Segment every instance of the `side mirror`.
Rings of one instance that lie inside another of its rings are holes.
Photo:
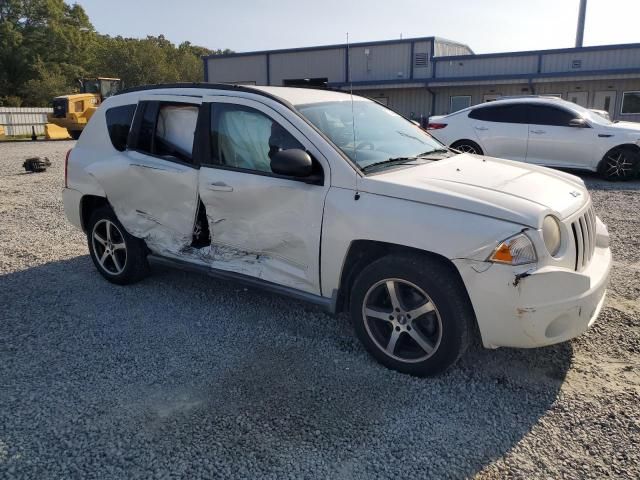
[[[569,126],[579,128],[589,128],[589,125],[584,118],[575,118],[571,120],[570,119]]]
[[[288,149],[277,152],[271,159],[270,164],[272,172],[281,175],[296,177],[307,177],[311,175],[313,170],[312,159],[308,153],[300,149]]]

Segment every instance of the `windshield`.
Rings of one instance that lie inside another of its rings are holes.
[[[404,159],[427,155],[435,151],[442,151],[445,147],[419,127],[390,110],[374,102],[357,100],[353,102],[347,101],[326,102],[296,106],[297,110],[319,129],[345,154],[361,168],[395,159]],[[355,127],[353,122],[355,116]]]

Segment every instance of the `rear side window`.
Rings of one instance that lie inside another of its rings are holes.
[[[162,102],[145,102],[144,110],[139,129],[136,150],[171,160],[175,159],[188,163],[192,163],[192,155],[194,139],[199,109],[198,105]]]
[[[125,105],[108,109],[105,114],[106,118],[107,127],[110,139],[114,147],[119,151],[123,151],[126,149],[128,136],[136,108],[135,104],[130,105]]]
[[[492,122],[509,123],[515,123],[524,124],[528,123],[528,117],[527,106],[523,104],[510,104],[508,105],[495,105],[477,108],[473,110],[469,113],[468,117],[474,119]]]
[[[560,108],[540,105],[530,105],[530,124],[553,126],[570,126],[570,121],[578,116],[572,112]]]

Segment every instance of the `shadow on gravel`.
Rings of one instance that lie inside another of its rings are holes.
[[[418,379],[388,371],[373,362],[354,339],[346,317],[333,318],[303,304],[193,274],[154,267],[153,276],[138,284],[122,288],[107,283],[95,271],[88,256],[38,266],[0,277],[0,375],[4,389],[0,415],[0,478],[8,472],[23,478],[79,477],[128,478],[158,474],[188,477],[254,478],[258,476],[344,478],[471,476],[508,451],[535,426],[556,399],[572,357],[571,344],[533,350],[485,350],[475,346],[453,370],[435,379]]]

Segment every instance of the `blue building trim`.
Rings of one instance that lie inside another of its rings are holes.
[[[204,78],[204,82],[207,83],[209,82],[208,65],[208,58],[206,57],[202,57],[203,62]]]
[[[266,84],[267,86],[271,84],[270,79],[270,54],[267,53],[265,56],[266,64]]]
[[[409,78],[412,79],[414,78],[414,65],[415,59],[414,61],[415,49],[415,42],[412,41],[410,45],[410,71]]]
[[[476,82],[481,81],[504,80],[521,80],[527,83],[534,81],[541,78],[567,77],[594,76],[628,74],[640,74],[640,68],[635,68],[613,69],[570,72],[531,73],[517,74],[477,76],[459,77],[448,77],[425,79],[404,79],[354,82],[352,86],[369,86],[380,85],[381,87],[391,84],[414,84],[422,86],[431,87],[433,84],[446,83]],[[328,86],[337,87],[346,86],[348,83],[332,82]]]

